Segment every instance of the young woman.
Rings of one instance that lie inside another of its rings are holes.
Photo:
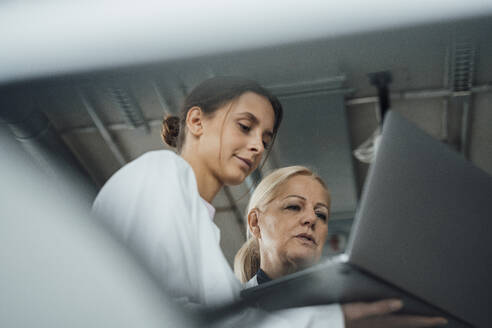
[[[178,155],[171,151],[162,150],[147,153],[122,168],[111,177],[98,194],[93,206],[93,212],[99,217],[127,244],[161,284],[169,295],[185,304],[215,305],[232,300],[237,296],[240,288],[219,246],[220,231],[213,222],[214,208],[210,204],[223,185],[238,185],[258,166],[267,147],[273,142],[282,118],[282,108],[278,100],[255,82],[239,78],[221,77],[207,80],[195,88],[186,99],[179,117],[168,117],[164,120],[162,136],[165,142],[177,148]]]
[[[235,256],[234,270],[238,279],[245,283],[245,287],[252,287],[300,270],[319,262],[327,236],[331,202],[330,194],[323,180],[306,167],[300,166],[292,166],[276,170],[263,179],[253,193],[248,204],[247,217],[248,226],[251,236]],[[386,300],[367,304],[361,302],[342,305],[346,327],[428,327],[445,324],[446,319],[417,316],[390,315],[402,306],[398,300]]]

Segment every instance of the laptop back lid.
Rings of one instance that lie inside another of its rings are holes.
[[[390,111],[386,116],[382,138],[376,159],[370,170],[357,213],[348,251],[349,262],[360,268],[384,279],[398,287],[478,327],[492,327],[492,313],[489,308],[492,303],[492,224],[491,220],[492,198],[492,178],[466,160],[458,153],[429,136],[397,113]]]

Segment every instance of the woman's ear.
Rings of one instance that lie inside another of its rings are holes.
[[[194,106],[188,110],[186,117],[186,123],[187,129],[193,136],[198,137],[202,135],[203,133],[203,119],[204,117],[203,112],[200,107],[196,106]]]
[[[248,218],[247,216],[248,221],[248,225],[251,232],[257,239],[261,239],[261,233],[259,223],[259,218],[260,212],[257,208],[253,208],[248,214]]]

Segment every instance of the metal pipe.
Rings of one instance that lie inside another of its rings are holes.
[[[333,91],[342,88],[343,84],[346,80],[346,75],[337,76],[309,81],[302,81],[293,83],[289,83],[266,86],[268,87],[266,88],[279,97],[291,96],[299,94],[315,92],[324,91]]]
[[[73,134],[86,134],[98,132],[99,131],[96,127],[92,126],[84,126],[70,129],[60,130],[60,134],[64,135]],[[128,127],[127,123],[114,123],[112,124],[105,125],[106,130],[111,131],[123,131],[134,130]],[[151,127],[160,127],[162,124],[162,119],[154,119],[152,120],[147,120],[147,124]]]
[[[449,122],[448,124],[449,118],[448,120],[449,114],[449,99],[447,98],[443,98],[442,103],[443,113],[442,111],[441,126],[441,134],[440,136],[442,141],[450,142],[449,141]]]
[[[127,162],[124,157],[119,148],[114,141],[109,132],[104,125],[104,124],[88,100],[84,92],[79,89],[78,93],[84,106],[91,118],[100,134],[119,163],[122,167]]]
[[[287,99],[300,96],[300,95],[307,96],[323,95],[338,94],[350,94],[354,93],[355,89],[344,88],[342,89],[327,89],[311,90],[294,92],[282,94],[275,94],[281,99]]]
[[[468,159],[469,155],[469,134],[471,118],[471,112],[470,114],[471,108],[471,97],[469,96],[463,98],[463,111],[462,115],[461,136],[461,151],[464,157]]]
[[[358,105],[367,104],[378,103],[378,97],[374,96],[371,96],[367,97],[361,97],[357,98],[347,99],[345,103],[346,106],[354,106]]]
[[[449,125],[448,121],[449,115],[449,97],[443,97],[442,102],[442,107],[443,109],[441,121],[441,140],[449,142]],[[444,60],[443,75],[443,85],[444,89],[449,89],[450,77],[450,63],[451,51],[449,47],[446,47]]]
[[[394,100],[427,99],[455,96],[463,96],[471,94],[478,93],[492,92],[492,82],[481,86],[472,87],[470,91],[462,92],[454,92],[450,90],[442,89],[412,91],[393,93],[390,94],[390,98]],[[351,106],[371,103],[378,102],[378,98],[373,96],[368,97],[354,98],[346,100],[346,106]]]

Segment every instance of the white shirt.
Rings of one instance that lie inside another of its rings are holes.
[[[164,150],[147,153],[126,165],[112,176],[100,191],[93,205],[93,212],[104,221],[115,234],[127,244],[161,284],[169,296],[186,305],[195,304],[209,306],[229,302],[237,298],[242,287],[234,275],[220,248],[220,231],[211,218],[216,210],[199,196],[194,172],[187,162],[173,152]],[[319,306],[291,310],[279,311],[279,315],[268,316],[264,326],[275,326],[318,327],[343,327],[343,317],[339,306]],[[248,316],[256,310],[250,310]]]
[[[205,205],[209,213],[210,219],[213,221],[215,215],[215,211],[216,211],[214,207],[212,206],[214,205],[212,205],[202,198],[201,198]]]

